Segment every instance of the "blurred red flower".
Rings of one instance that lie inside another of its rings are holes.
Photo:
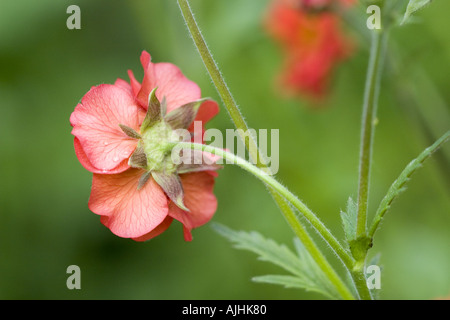
[[[338,63],[349,56],[352,50],[352,44],[344,35],[341,29],[341,17],[333,10],[334,6],[350,6],[355,0],[273,0],[269,9],[266,21],[266,27],[268,31],[282,47],[285,58],[283,69],[280,76],[281,88],[289,94],[298,94],[318,100],[326,95],[329,77]]]

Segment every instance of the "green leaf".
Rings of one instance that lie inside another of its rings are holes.
[[[262,276],[257,276],[252,278],[252,281],[256,282],[265,283],[275,284],[284,286],[286,288],[295,288],[304,289],[309,287],[309,284],[302,279],[298,277],[286,275],[266,275]],[[313,289],[309,291],[315,291],[314,288],[310,288]]]
[[[297,255],[284,245],[281,245],[270,239],[267,239],[257,232],[253,232],[235,231],[229,228],[219,224],[213,224],[213,228],[220,234],[232,242],[235,248],[247,250],[257,254],[259,260],[270,262],[282,268],[293,275],[270,275],[257,277],[253,278],[254,281],[278,284],[291,288],[301,288],[305,290],[319,292],[328,297],[334,299],[339,299],[339,294],[335,291],[334,287],[299,240],[296,238],[294,243],[297,250]]]
[[[432,2],[432,0],[410,0],[406,9],[406,11],[404,15],[403,20],[401,23],[402,25],[408,21],[414,13],[423,8]]]
[[[349,197],[347,203],[347,207],[345,212],[341,210],[341,217],[344,231],[347,241],[348,242],[349,242],[356,239],[357,214],[357,205],[351,197]]]
[[[303,263],[303,277],[298,277],[309,286],[304,287],[305,290],[319,292],[333,299],[340,299],[338,294],[335,289],[335,288],[321,269],[308,251],[303,244],[298,238],[294,238],[294,243],[299,260]]]
[[[213,224],[213,228],[220,234],[233,242],[235,248],[247,250],[255,253],[258,255],[260,260],[273,263],[290,272],[296,275],[300,275],[302,274],[301,270],[303,266],[301,262],[294,253],[285,246],[277,244],[276,242],[270,239],[267,239],[255,231],[249,232],[239,231],[235,231],[225,226],[218,224]]]
[[[367,251],[371,246],[371,239],[367,237],[363,236],[357,238],[356,234],[357,224],[357,203],[349,196],[347,203],[347,207],[345,212],[341,211],[341,217],[346,240],[349,249],[352,255],[356,261],[364,260]]]
[[[390,208],[395,199],[405,190],[405,186],[411,177],[433,153],[437,150],[446,142],[450,139],[450,131],[448,131],[432,145],[426,149],[415,159],[410,162],[402,172],[398,178],[393,182],[384,198],[382,200],[377,210],[371,226],[369,230],[369,236],[373,238],[373,236],[385,214]]]
[[[306,282],[302,279],[298,277],[286,275],[266,275],[262,276],[253,277],[251,281],[262,283],[281,285],[287,288],[293,288],[302,289],[307,291],[316,292],[328,297],[332,299],[336,299],[336,296],[330,296],[328,292],[322,290],[313,284]]]

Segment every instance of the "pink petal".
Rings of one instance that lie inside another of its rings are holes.
[[[186,78],[178,67],[170,63],[152,63],[150,54],[144,50],[141,55],[141,62],[144,69],[144,77],[139,91],[136,96],[136,98],[140,105],[147,109],[148,97],[152,90],[157,87],[156,95],[161,102],[164,97],[167,103],[167,112],[179,107],[187,103],[200,99],[201,95],[201,91],[197,84]],[[135,79],[133,73],[129,71],[130,80],[134,92],[138,87],[138,83]]]
[[[201,98],[201,91],[198,85],[184,76],[178,67],[170,63],[158,63],[154,64],[154,68],[156,80],[156,85],[158,89],[156,93],[158,98],[161,100],[165,97],[167,102],[167,113],[183,105]]]
[[[183,225],[183,233],[185,241],[192,241],[193,237],[192,236],[191,230],[187,228]]]
[[[202,123],[202,126],[204,130],[205,128],[206,123],[210,120],[216,115],[217,115],[219,111],[219,108],[218,103],[212,100],[207,100],[201,104],[196,117],[194,121],[188,129],[189,131],[193,132],[194,130],[194,122],[198,121]]]
[[[131,94],[133,93],[131,85],[126,81],[122,79],[118,78],[115,82],[114,85],[123,89],[127,91]]]
[[[94,174],[93,178],[91,195],[89,201],[89,207],[91,211],[102,216],[100,221],[115,234],[121,237],[128,238],[138,238],[151,232],[157,228],[164,220],[168,213],[168,201],[166,196],[162,190],[153,179],[149,179],[144,187],[137,191],[138,182],[140,175],[145,171],[137,169],[131,169],[119,174],[106,175]]]
[[[143,51],[140,58],[144,71],[144,76],[140,90],[137,94],[136,97],[139,103],[146,108],[148,104],[148,97],[150,93],[156,86],[156,81],[154,71],[154,65],[151,61],[151,57],[149,53],[145,51]],[[130,75],[130,79],[132,79],[131,77]]]
[[[150,232],[140,237],[134,238],[132,239],[140,242],[149,240],[159,235],[168,229],[171,224],[173,220],[173,218],[169,216],[167,216],[157,227]]]
[[[130,70],[128,70],[128,74],[130,79],[130,83],[132,88],[133,96],[137,96],[141,88],[141,84],[138,82],[134,76],[133,72]],[[143,107],[147,108],[148,103],[142,103],[144,104],[139,104]]]
[[[173,202],[170,202],[169,207],[169,215],[182,223],[184,227],[185,240],[190,241],[191,234],[190,231],[194,228],[198,227],[208,222],[214,214],[217,208],[217,199],[213,193],[214,181],[214,176],[206,172],[195,172],[197,173],[192,173],[180,175],[180,176],[184,190],[184,203],[190,212],[185,211],[176,206]]]
[[[130,138],[120,129],[119,124],[123,124],[139,131],[139,121],[143,118],[144,110],[134,103],[134,99],[129,90],[122,89],[122,86],[104,84],[92,88],[83,98],[81,103],[77,105],[70,118],[71,125],[74,127],[72,133],[78,140],[86,157],[92,166],[97,169],[95,172],[106,172],[111,173],[126,159],[132,154],[137,144],[137,140]]]
[[[128,169],[129,167],[128,163],[128,159],[123,160],[118,166],[111,170],[104,171],[97,168],[92,165],[84,151],[78,139],[75,136],[74,141],[74,147],[76,155],[78,159],[84,168],[89,171],[95,173],[101,173],[105,174],[106,173],[111,174],[120,173]]]

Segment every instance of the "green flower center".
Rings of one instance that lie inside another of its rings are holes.
[[[170,125],[163,120],[156,123],[152,126],[146,129],[141,135],[142,137],[139,143],[145,153],[147,161],[147,171],[157,171],[161,172],[172,173],[176,171],[176,165],[171,160],[170,154],[171,150],[168,146],[169,142],[173,142],[174,136],[174,132]]]

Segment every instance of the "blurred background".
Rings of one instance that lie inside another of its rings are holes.
[[[92,175],[81,166],[74,153],[69,117],[82,96],[94,85],[113,82],[118,78],[128,79],[127,70],[132,69],[139,80],[143,74],[139,59],[142,49],[150,52],[154,62],[171,62],[179,66],[185,75],[200,85],[204,95],[220,100],[191,41],[175,1],[159,0],[105,1],[0,0],[0,299],[318,299],[320,295],[250,281],[253,276],[285,272],[258,259],[252,253],[235,249],[208,225],[194,230],[192,243],[184,242],[180,223],[174,222],[167,232],[148,242],[140,243],[114,236],[87,207]],[[350,21],[346,31],[355,41],[354,54],[334,71],[327,101],[318,109],[306,100],[281,96],[273,83],[283,63],[279,46],[265,33],[262,22],[269,0],[191,0],[192,7],[212,51],[250,127],[280,130],[280,167],[277,177],[306,203],[339,238],[343,238],[339,212],[345,208],[348,197],[357,193],[360,118],[368,50],[361,28],[365,28],[365,14],[360,22]],[[371,185],[370,209],[372,214],[392,182],[409,162],[449,128],[449,89],[450,35],[448,28],[449,1],[437,1],[417,15],[418,23],[394,29],[390,41],[394,50],[382,83]],[[382,275],[381,299],[434,299],[450,296],[450,227],[449,148],[448,144],[410,180],[407,191],[396,201],[377,234],[371,256],[381,252]],[[276,241],[292,247],[293,234],[262,184],[236,167],[228,166],[220,172],[215,189],[219,205],[214,221],[238,230],[255,230]],[[73,3],[81,8],[81,30],[68,30],[66,8]],[[68,265],[78,265],[81,270],[81,290],[67,290]],[[222,130],[234,127],[222,105],[221,112],[208,126]],[[324,248],[333,264],[342,271],[333,254]]]

